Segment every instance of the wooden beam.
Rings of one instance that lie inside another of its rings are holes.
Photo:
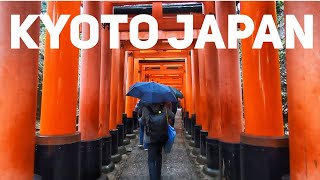
[[[156,78],[160,77],[163,78],[161,77],[166,78],[172,78],[172,79],[176,78],[180,79],[181,77],[181,80],[183,76],[181,74],[175,75],[166,75],[159,74],[155,75],[148,75],[149,78]]]
[[[140,69],[145,70],[152,68],[156,68],[155,67],[159,69],[155,69],[153,70],[160,71],[158,70],[166,71],[166,70],[170,71],[179,70],[183,70],[184,68],[184,66],[180,64],[181,65],[175,65],[161,64],[163,65],[155,64],[143,64],[145,65],[140,65]]]
[[[184,1],[178,0],[174,1],[170,0],[152,0],[154,1],[146,0],[122,0],[124,1],[120,0],[109,0],[109,2],[112,2],[114,6],[128,5],[145,4],[152,4],[154,2],[172,3],[183,2],[203,2],[203,0],[182,0]]]
[[[163,65],[167,67],[177,66],[182,67],[184,66],[184,62],[174,62],[170,63],[164,62],[162,63],[160,62],[156,63],[140,63],[141,67],[148,67],[155,66],[159,66]]]
[[[165,71],[157,70],[147,70],[143,71],[143,70],[141,71],[142,75],[155,74],[164,74],[162,75],[171,74],[173,75],[178,74],[183,74],[184,72],[184,70],[182,69],[178,70],[163,70]]]
[[[177,17],[175,16],[171,16],[173,17],[164,17],[157,19],[158,24],[158,28],[159,30],[174,31],[184,31],[184,23],[177,23]],[[205,16],[204,15],[199,13],[192,14],[193,16],[193,29],[201,29],[203,21]],[[128,23],[123,23],[119,24],[119,31],[122,32],[128,32],[130,28],[130,23],[132,19],[133,18],[129,18],[128,21]],[[139,26],[139,31],[148,31],[149,29],[149,25],[146,23],[141,23]]]
[[[157,80],[163,82],[169,82],[171,84],[182,84],[183,83],[181,78],[181,80],[177,79],[179,80],[173,79],[162,79],[152,78],[150,79]]]
[[[165,43],[165,42],[158,41],[158,43],[156,45],[149,49],[147,50],[177,50],[177,49],[172,47],[169,43]],[[123,48],[127,51],[135,51],[142,50],[132,45],[130,41],[122,41],[121,44]],[[196,41],[192,41],[194,42],[188,47],[184,49],[186,50],[189,50],[194,49],[194,48]]]
[[[180,52],[173,52],[159,51],[147,53],[142,53],[139,51],[134,51],[133,53],[133,57],[138,58],[184,58],[188,56],[188,51],[184,50]]]
[[[179,77],[178,78],[176,77],[171,77],[167,75],[159,76],[152,76],[148,75],[150,76],[147,75],[148,77],[156,79],[165,80],[180,81],[182,81],[183,78]]]
[[[184,39],[184,31],[167,31],[159,30],[158,33],[158,39],[165,40],[169,39],[167,38],[176,37],[178,39]],[[130,40],[130,33],[128,32],[120,32],[120,40]],[[139,36],[138,34],[139,39],[144,40],[150,39],[149,38],[149,33],[147,32],[139,32]],[[193,39],[197,39],[199,34],[199,30],[193,30]]]

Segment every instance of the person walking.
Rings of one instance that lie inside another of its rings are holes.
[[[163,103],[154,103],[142,107],[142,111],[141,122],[145,126],[144,137],[144,143],[148,143],[148,160],[149,174],[150,180],[161,180],[162,155],[162,149],[168,139],[168,123],[169,119],[174,119],[174,113]]]
[[[177,102],[172,102],[172,109],[171,107],[173,114],[174,112],[174,116],[176,113],[178,108],[178,101],[179,101],[177,97]],[[173,117],[173,118],[170,124],[173,128],[174,127],[175,121],[175,117]]]
[[[138,147],[140,148],[144,148],[142,149],[147,150],[147,144],[143,142],[144,140],[144,131],[145,127],[141,122],[142,112],[142,108],[145,104],[146,105],[148,104],[142,100],[139,100],[136,105],[135,107],[135,111],[138,115],[139,129],[139,142]]]

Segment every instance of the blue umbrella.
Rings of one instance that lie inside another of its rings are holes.
[[[182,99],[184,97],[182,93],[180,93],[182,92],[177,89],[173,87],[170,86],[168,87],[172,90],[176,97]]]
[[[171,89],[168,86],[161,84],[153,82],[138,82],[133,85],[130,88],[127,94],[127,96],[135,97],[145,101],[149,103],[153,103],[172,102],[177,102],[177,100]]]

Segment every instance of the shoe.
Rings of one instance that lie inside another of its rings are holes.
[[[140,148],[144,146],[141,144],[138,145],[139,149]]]
[[[143,150],[148,151],[148,149],[146,148]]]

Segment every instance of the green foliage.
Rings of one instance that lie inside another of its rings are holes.
[[[44,59],[45,38],[46,34],[46,29],[41,20],[40,23],[40,28],[39,43],[40,51],[39,49],[38,66],[38,90],[37,95],[38,93],[37,102],[37,121],[39,121],[40,117],[41,105],[42,89],[43,77]],[[47,12],[47,1],[41,1],[41,7],[40,11],[43,15],[44,14]]]
[[[282,1],[276,1],[277,22],[278,26],[278,31],[284,48],[280,49],[279,50],[280,70],[281,87],[282,97],[282,108],[284,117],[284,121],[287,122],[288,111],[287,102],[287,90],[286,71],[286,61],[285,42],[285,32],[284,13],[284,2]]]

